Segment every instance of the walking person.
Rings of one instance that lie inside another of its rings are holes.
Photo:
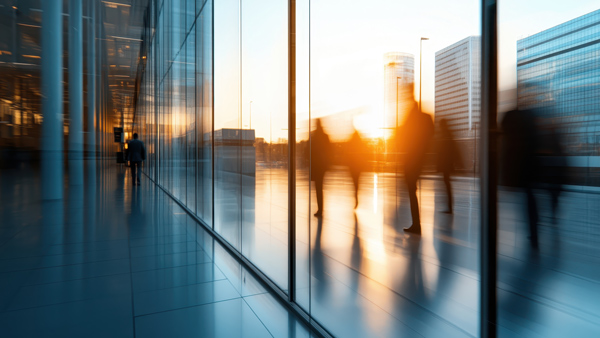
[[[359,181],[361,173],[366,171],[367,161],[367,148],[365,143],[359,132],[355,129],[353,134],[347,145],[346,161],[348,165],[354,187],[355,209],[358,207]]]
[[[502,184],[505,186],[520,189],[525,192],[526,200],[526,212],[528,219],[530,233],[529,238],[533,248],[538,248],[538,229],[539,215],[536,198],[534,191],[539,182],[539,176],[542,175],[542,167],[538,158],[539,142],[540,141],[539,132],[535,119],[535,111],[528,109],[526,110],[513,110],[506,113],[501,124],[502,130],[501,172]]]
[[[448,208],[444,213],[453,214],[453,198],[450,177],[455,168],[455,163],[459,162],[459,154],[453,134],[449,127],[446,119],[441,119],[439,127],[439,135],[437,151],[437,171],[443,174],[443,180],[446,190]]]
[[[417,184],[429,144],[433,136],[434,128],[430,115],[421,112],[417,102],[412,97],[412,107],[398,136],[399,146],[400,151],[404,154],[404,176],[409,196],[412,220],[412,225],[407,228],[403,228],[405,232],[417,234],[421,234],[421,226],[418,201],[416,193],[417,188]],[[413,93],[411,85],[410,93]]]
[[[322,126],[321,119],[316,119],[316,129],[312,132],[311,139],[311,149],[310,153],[311,161],[311,180],[315,181],[317,200],[318,210],[314,215],[317,217],[321,217],[323,212],[323,187],[325,174],[331,162],[330,155],[331,143],[329,137],[325,132]]]
[[[141,185],[141,166],[142,162],[146,159],[146,152],[145,147],[143,142],[138,139],[138,134],[134,132],[133,136],[133,140],[128,141],[128,153],[127,158],[130,162],[131,170],[133,185]]]

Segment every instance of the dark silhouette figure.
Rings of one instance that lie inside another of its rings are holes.
[[[138,140],[138,134],[134,132],[133,137],[135,139],[128,141],[128,159],[131,164],[131,169],[133,185],[141,185],[141,167],[142,161],[146,160],[146,152],[145,147],[142,141]]]
[[[312,132],[311,139],[311,180],[315,180],[318,210],[314,215],[318,217],[322,216],[323,210],[323,189],[324,177],[331,161],[330,151],[331,147],[331,143],[329,137],[325,132],[322,126],[321,119],[316,119],[316,130]]]
[[[453,198],[450,177],[455,168],[455,163],[459,162],[459,152],[451,130],[449,128],[446,119],[441,119],[439,126],[439,134],[437,150],[437,171],[443,174],[443,181],[445,185],[447,198],[448,207],[445,213],[453,213]]]
[[[367,151],[365,143],[359,133],[355,130],[351,138],[347,144],[347,157],[346,161],[348,165],[354,186],[355,196],[355,210],[358,206],[359,180],[362,172],[366,170],[367,160]]]
[[[551,200],[552,221],[556,224],[557,218],[559,196],[562,190],[562,186],[565,182],[566,178],[566,169],[568,165],[562,145],[562,136],[556,125],[551,120],[546,127],[542,131],[540,155],[542,160],[541,162],[543,174],[543,179],[548,189]]]
[[[535,196],[533,192],[537,176],[541,174],[541,166],[537,155],[539,147],[538,143],[539,139],[539,131],[535,122],[534,112],[531,110],[514,110],[506,113],[502,122],[502,126],[501,175],[502,183],[506,186],[521,189],[523,189],[526,195],[528,220],[530,232],[530,240],[533,247],[538,247],[538,233],[537,229],[539,217]]]
[[[421,112],[416,102],[413,101],[413,106],[406,119],[404,126],[402,127],[398,136],[399,145],[399,149],[404,155],[404,166],[405,180],[409,196],[412,220],[412,224],[409,228],[404,228],[404,231],[417,234],[421,234],[421,227],[418,202],[416,193],[418,181],[428,147],[433,135],[434,129],[433,123],[430,115]]]

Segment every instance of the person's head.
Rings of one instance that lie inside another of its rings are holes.
[[[321,131],[323,129],[322,124],[322,122],[320,118],[317,118],[316,121],[316,130]]]
[[[440,137],[445,138],[451,137],[450,136],[450,131],[447,119],[445,118],[441,118],[439,122],[439,133]]]
[[[138,134],[136,133],[134,133],[133,136],[134,139],[138,139]]]
[[[440,129],[443,130],[447,130],[448,128],[448,124],[446,119],[444,118],[443,117],[440,121]]]

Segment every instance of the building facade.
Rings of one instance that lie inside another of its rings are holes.
[[[401,124],[407,109],[407,101],[412,93],[409,93],[408,85],[414,84],[414,57],[412,54],[400,52],[390,52],[384,54],[384,86],[385,118],[385,128],[393,128]]]
[[[559,126],[563,136],[563,151],[569,155],[582,156],[583,164],[578,165],[578,161],[570,162],[573,166],[600,166],[594,161],[590,162],[588,156],[600,156],[600,84],[598,80],[600,76],[600,9],[517,41],[517,104],[519,109],[528,109],[533,108],[540,113],[543,121]]]
[[[474,130],[480,119],[480,63],[480,37],[470,36],[451,45],[435,53],[435,118],[437,122],[442,118],[446,118],[452,131],[462,136],[474,136]]]

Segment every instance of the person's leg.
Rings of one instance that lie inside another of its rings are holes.
[[[316,216],[320,216],[322,214],[323,210],[323,184],[324,178],[322,177],[316,177],[315,180],[316,191],[317,199],[318,210],[315,214]]]
[[[533,247],[537,247],[538,243],[538,233],[537,229],[538,219],[538,213],[535,198],[533,191],[531,187],[528,187],[525,189],[527,201],[527,207],[529,224],[530,234],[530,239]]]
[[[417,187],[417,180],[418,176],[414,175],[406,175],[406,182],[409,198],[411,211],[412,221],[412,225],[408,228],[404,228],[405,231],[410,232],[416,233],[420,234],[421,230],[420,218],[419,211],[418,201],[416,193]]]
[[[130,166],[132,182],[133,185],[136,185],[136,162],[132,162],[134,161],[130,162]]]
[[[416,191],[417,193],[417,181],[418,180],[414,179],[410,182],[408,190],[410,202],[411,210],[412,222],[412,226],[416,226],[416,227],[420,228],[421,224],[420,223],[420,218],[418,201]]]
[[[444,181],[446,189],[448,205],[447,213],[452,213],[453,211],[453,199],[451,185],[450,179],[450,175],[448,171],[444,171]]]
[[[359,183],[360,172],[351,172],[351,174],[354,186],[355,198],[355,209],[357,208],[358,204]]]
[[[137,183],[140,184],[141,184],[141,169],[142,163],[141,161],[136,163],[137,169]]]
[[[561,187],[558,185],[552,185],[549,192],[550,192],[551,198],[551,208],[553,220],[554,223],[556,223],[557,217],[558,208],[559,196],[561,191]]]

